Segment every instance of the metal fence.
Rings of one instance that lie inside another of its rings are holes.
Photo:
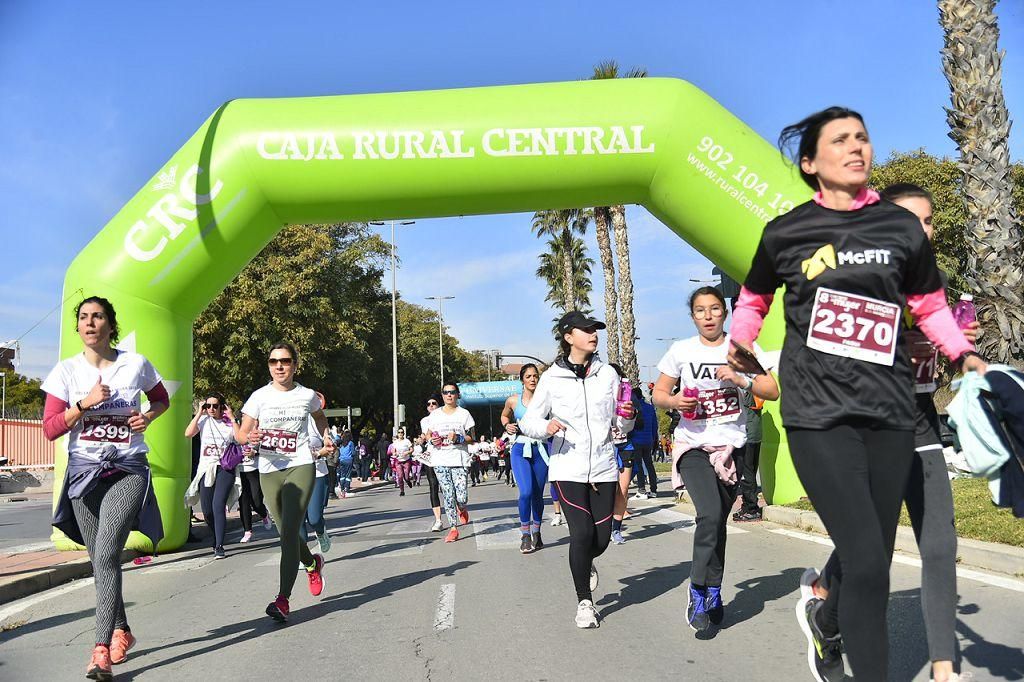
[[[0,455],[7,458],[6,466],[27,467],[54,466],[55,444],[45,438],[41,420],[21,420],[7,419],[0,421]]]

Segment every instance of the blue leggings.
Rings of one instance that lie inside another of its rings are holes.
[[[542,520],[544,503],[544,487],[547,482],[548,474],[548,465],[541,456],[539,446],[530,445],[533,450],[531,458],[524,457],[524,444],[517,443],[512,446],[511,453],[511,463],[512,471],[519,489],[518,507],[521,525],[525,526],[531,522],[531,510],[534,524],[540,524]]]
[[[313,528],[317,535],[323,535],[326,531],[326,524],[323,513],[327,505],[328,493],[328,476],[316,476],[306,514],[306,523]]]

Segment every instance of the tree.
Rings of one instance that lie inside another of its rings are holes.
[[[42,419],[45,400],[45,395],[41,388],[41,380],[28,377],[9,370],[1,370],[6,376],[6,388],[4,404],[7,418],[12,419]]]
[[[388,297],[381,284],[382,264],[389,247],[361,223],[326,225],[295,225],[284,228],[194,322],[195,391],[198,397],[211,390],[221,390],[236,407],[255,389],[268,381],[266,358],[271,344],[284,340],[295,345],[301,357],[297,380],[325,393],[329,406],[358,405],[364,400],[374,400],[377,389],[387,396],[390,405],[390,386],[379,387],[381,374],[371,371],[374,348],[391,346],[378,340],[390,315]]]
[[[1012,199],[1013,194],[1008,144],[1010,122],[1003,95],[1001,65],[1003,55],[998,49],[999,30],[994,12],[995,0],[938,0],[940,22],[944,31],[943,66],[951,92],[951,107],[946,109],[951,138],[957,143],[961,154],[959,166],[963,174],[963,194],[966,205],[966,243],[964,277],[975,294],[979,320],[985,333],[979,338],[979,350],[990,359],[1005,362],[1024,357],[1024,307],[1021,294],[1021,281],[1024,258],[1021,248],[1021,230],[1013,210]]]
[[[559,241],[559,252],[561,256],[561,280],[559,288],[561,294],[560,307],[564,313],[574,308],[579,297],[576,291],[576,275],[574,257],[574,235],[585,235],[586,228],[593,216],[589,209],[562,209],[538,211],[534,214],[531,229],[539,237],[552,237],[548,243],[550,248],[549,253],[554,253],[554,243]],[[589,287],[586,295],[589,297]]]
[[[608,361],[612,363],[618,363],[620,354],[618,315],[618,302],[615,281],[615,270],[610,233],[611,215],[608,207],[594,207],[595,232],[602,266],[604,285],[605,322],[607,326],[607,347]]]
[[[547,282],[548,290],[545,300],[554,304],[565,310],[563,242],[555,237],[548,240],[548,251],[539,256],[540,263],[535,274]],[[590,293],[592,289],[591,274],[594,260],[587,256],[585,243],[581,238],[573,236],[571,242],[571,269],[573,274],[572,287],[574,299],[569,309],[575,309],[588,314],[591,310]]]
[[[613,346],[612,337],[617,335],[621,341],[615,345],[621,348],[621,366],[627,377],[637,381],[639,374],[639,367],[635,348],[636,332],[634,308],[634,295],[632,282],[628,236],[624,204],[606,207],[610,219],[615,239],[615,249],[618,262],[618,287],[613,286],[614,272],[610,275],[606,263],[611,263],[611,255],[603,250],[608,243],[602,244],[602,235],[598,232],[598,242],[602,252],[601,258],[605,273],[605,295],[606,317],[615,317],[618,329],[608,328],[609,348]],[[605,60],[594,67],[592,78],[596,80],[620,78],[643,78],[648,75],[646,69],[634,67],[620,77],[618,64],[613,60]],[[615,315],[615,300],[607,294],[610,288],[617,291],[619,315]],[[596,208],[595,213],[602,211]]]

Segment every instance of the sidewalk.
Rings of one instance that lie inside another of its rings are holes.
[[[48,540],[42,538],[39,542],[14,548],[14,552],[0,553],[0,605],[58,586],[72,580],[90,577],[92,573],[92,566],[85,551],[57,551]],[[192,534],[201,541],[187,544],[177,551],[189,551],[204,546],[209,534],[205,523],[192,523]],[[363,485],[353,482],[353,492],[372,489],[393,484],[386,481],[378,481]],[[242,526],[236,512],[228,516],[227,530],[237,532]],[[126,550],[122,553],[121,562],[126,563],[140,556],[138,552]],[[29,495],[29,499],[46,499],[52,497],[52,493],[22,493],[18,497]]]

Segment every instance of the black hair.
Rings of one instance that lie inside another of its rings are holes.
[[[457,383],[453,381],[446,381],[441,385],[442,391],[447,386],[451,386],[455,388],[457,397],[461,395],[459,387]]]
[[[558,357],[568,358],[571,351],[571,345],[564,338],[564,334],[560,334],[558,340],[559,349],[558,350]]]
[[[536,364],[532,363],[527,363],[522,366],[519,373],[519,377],[521,382],[523,381],[525,374],[528,370],[532,368],[539,374],[539,370]]]
[[[816,155],[818,141],[823,127],[832,121],[847,118],[855,118],[864,124],[863,117],[857,112],[845,107],[833,106],[826,109],[813,113],[797,123],[784,127],[778,138],[778,146],[783,155],[797,143],[795,151],[791,151],[791,158],[796,165],[805,183],[816,191],[820,189],[816,176],[804,172],[801,167],[801,161],[805,158],[813,160]]]
[[[206,391],[206,397],[208,398],[212,397],[217,399],[220,403],[222,409],[227,406],[226,398],[223,394],[217,391]]]
[[[107,319],[111,332],[110,337],[111,343],[116,343],[119,338],[119,330],[116,317],[116,313],[113,306],[106,298],[95,296],[90,296],[81,301],[75,308],[75,322],[77,331],[78,319],[81,309],[85,304],[92,303],[99,305],[103,310],[104,314]]]
[[[881,193],[881,197],[887,201],[894,202],[900,199],[909,198],[922,198],[926,199],[931,203],[935,203],[930,192],[915,184],[911,183],[895,183],[885,188]]]
[[[278,342],[271,346],[267,356],[275,350],[282,349],[288,350],[292,358],[293,364],[297,366],[298,362],[298,354],[295,348],[291,343],[285,342]]]
[[[609,361],[608,366],[615,370],[619,377],[622,378],[625,376],[623,371],[621,367],[618,363],[610,362]]]
[[[726,307],[726,302],[723,294],[717,287],[711,286],[703,286],[693,291],[689,298],[689,308],[692,315],[694,303],[697,297],[704,295],[711,295],[717,298],[721,303],[724,310]]]

